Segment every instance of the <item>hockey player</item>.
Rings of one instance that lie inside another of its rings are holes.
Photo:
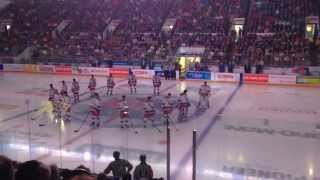
[[[153,90],[154,94],[155,95],[159,95],[160,93],[161,79],[162,78],[158,75],[154,75],[153,78],[153,84],[154,92]]]
[[[95,75],[91,75],[91,78],[90,78],[88,87],[90,92],[90,97],[94,97],[96,88],[97,83],[96,85],[96,80],[94,76]]]
[[[147,96],[147,100],[144,104],[144,127],[148,126],[147,125],[147,122],[150,121],[152,122],[152,125],[154,125],[154,117],[155,113],[154,104],[153,104],[151,96],[149,96],[148,98]]]
[[[130,94],[131,94],[135,93],[136,95],[136,87],[137,81],[136,76],[132,73],[130,73],[128,79],[128,84],[130,88]]]
[[[124,127],[128,128],[129,127],[128,125],[129,109],[128,103],[126,99],[126,97],[127,96],[123,95],[121,100],[119,104],[119,107],[121,128],[126,128]]]
[[[49,96],[48,100],[51,102],[53,102],[55,94],[56,94],[57,91],[58,90],[54,88],[52,83],[51,85],[50,83]]]
[[[63,120],[67,122],[71,122],[71,114],[72,98],[70,96],[66,96],[64,97],[63,98],[63,104],[62,102],[63,110]]]
[[[180,94],[180,96],[178,100],[179,116],[179,121],[183,121],[187,120],[188,110],[188,109],[190,105],[189,98],[188,100],[187,94],[187,90],[184,90],[184,92]]]
[[[100,121],[101,105],[101,101],[98,93],[94,93],[93,95],[93,99],[91,101],[89,105],[90,107],[90,111],[92,122],[91,121],[91,126],[92,128],[96,127],[99,128],[100,126]]]
[[[112,96],[114,85],[115,87],[115,82],[114,82],[112,74],[110,74],[110,75],[107,79],[107,97],[108,95]]]
[[[68,88],[66,83],[63,79],[62,84],[62,85],[60,93],[62,96],[68,96]]]
[[[73,94],[74,102],[80,102],[79,94],[80,88],[79,83],[75,80],[77,79],[73,79],[72,86],[71,90]]]
[[[168,93],[168,94],[165,98],[162,104],[162,109],[163,113],[165,116],[166,117],[170,117],[168,116],[172,113],[173,109],[173,101],[171,97],[171,93]]]
[[[205,80],[204,84],[201,85],[199,91],[199,96],[200,96],[199,98],[198,107],[203,107],[208,108],[210,107],[209,98],[211,91],[211,89],[209,85],[208,86],[206,81]]]
[[[53,104],[52,108],[53,106],[53,113],[54,117],[53,119],[59,122],[60,122],[61,118],[62,118],[63,104],[63,99],[62,95],[58,93],[58,92],[57,90],[54,96]]]

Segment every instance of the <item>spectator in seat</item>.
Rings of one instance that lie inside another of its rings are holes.
[[[33,161],[28,161],[19,165],[18,166],[17,171],[15,175],[15,180],[50,180],[51,178],[51,173],[49,167],[38,161],[32,160]]]
[[[136,167],[134,171],[134,180],[152,180],[153,176],[153,171],[151,166],[146,163],[146,155],[140,155],[140,161],[141,163],[137,166]]]
[[[76,168],[77,169],[72,170],[66,169],[62,169],[60,175],[63,179],[64,180],[95,180],[94,176],[91,175],[90,169],[82,165],[81,165]],[[54,179],[57,180],[59,179]]]
[[[73,169],[73,174],[74,174],[72,178],[70,179],[73,180],[96,180],[96,178],[94,178],[91,174],[89,169],[82,165],[80,166],[74,170]]]
[[[131,163],[129,161],[122,159],[120,159],[120,152],[116,151],[112,153],[115,160],[111,162],[108,166],[104,171],[105,174],[109,174],[111,171],[115,178],[121,178],[124,180],[131,180],[131,178],[130,171],[131,171],[133,167]]]
[[[0,155],[0,179],[3,180],[13,180],[13,164],[11,160],[5,157]]]

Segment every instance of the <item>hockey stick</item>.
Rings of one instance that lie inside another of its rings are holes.
[[[128,120],[130,123],[130,128],[135,132],[133,133],[138,134],[139,133],[134,126],[133,122],[129,119],[131,118],[128,118]]]
[[[45,122],[41,122],[37,125],[40,127],[46,126],[48,124],[49,120],[48,118]]]
[[[41,127],[45,126],[49,123],[50,119],[48,119],[44,122],[40,122],[38,126]],[[57,123],[58,120],[58,122],[62,120],[62,115],[60,114],[57,119],[57,117],[54,117],[53,121],[54,119]]]
[[[172,120],[172,122],[169,116],[167,117],[164,115],[162,115],[163,120],[164,118],[164,122],[165,124],[169,123],[169,125],[173,124],[172,125],[175,130],[175,131],[179,131],[180,130],[176,127],[176,123]]]
[[[74,130],[74,133],[78,133],[82,128],[87,121],[87,120],[89,116],[90,112],[88,112],[85,118],[82,122],[79,128]]]
[[[158,131],[160,133],[162,133],[162,130],[159,128],[153,123],[152,122],[152,127]]]
[[[38,115],[30,118],[31,120],[35,120],[39,119],[42,115],[42,113]]]

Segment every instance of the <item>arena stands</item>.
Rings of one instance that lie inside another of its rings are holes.
[[[89,63],[98,59],[103,60],[149,61],[155,59],[168,59],[174,55],[180,46],[204,46],[206,50],[204,59],[208,64],[231,63],[238,65],[246,63],[274,66],[318,65],[317,57],[319,53],[319,37],[313,43],[305,38],[305,20],[307,16],[319,16],[319,6],[315,5],[317,1],[313,0],[303,1],[295,0],[289,1],[249,0],[182,0],[175,1],[167,0],[154,0],[150,1],[142,0],[128,1],[104,0],[70,0],[68,1],[47,1],[43,2],[33,1],[12,3],[1,11],[0,19],[10,19],[12,23],[11,28],[1,33],[0,50],[0,56],[14,56],[19,54],[28,46],[36,47],[33,53],[33,58],[47,59],[51,58],[58,59],[73,59],[72,62],[85,61]],[[239,30],[240,37],[235,38],[235,32],[231,29],[233,18],[245,18],[244,28]],[[163,33],[162,27],[168,18],[176,20],[169,33]],[[64,29],[58,32],[57,27],[64,21],[70,21]]]

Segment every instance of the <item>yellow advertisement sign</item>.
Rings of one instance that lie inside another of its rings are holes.
[[[38,72],[38,65],[30,64],[25,64],[24,67],[24,72]]]

